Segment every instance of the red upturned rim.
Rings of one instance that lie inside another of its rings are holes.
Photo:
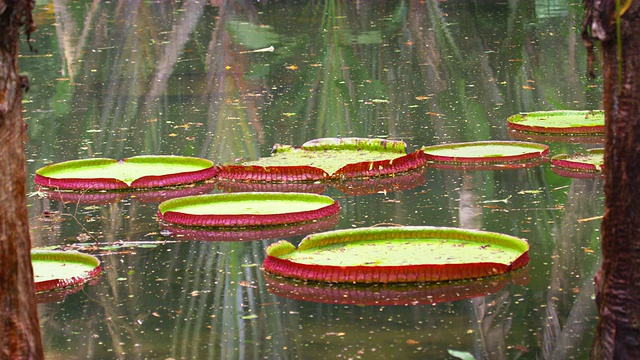
[[[93,178],[89,179],[75,178],[52,178],[36,174],[33,181],[38,185],[48,188],[56,188],[68,190],[81,190],[88,191],[111,190],[116,190],[129,189],[129,186],[124,182],[120,180],[109,178]]]
[[[528,252],[529,246],[524,240],[507,235],[490,232],[441,227],[376,227],[367,228],[339,230],[309,235],[300,243],[298,250],[288,242],[282,241],[272,244],[266,249],[267,254],[263,266],[266,271],[275,275],[308,281],[347,283],[397,283],[447,281],[481,277],[502,274],[525,266],[529,260]],[[476,239],[486,243],[508,243],[523,253],[509,264],[490,262],[457,263],[449,264],[422,264],[395,266],[342,266],[305,264],[278,257],[296,251],[301,251],[333,244],[369,240],[415,238],[417,237],[429,238],[434,237],[472,241]]]
[[[159,205],[158,218],[167,223],[176,224],[184,226],[209,227],[245,227],[272,226],[307,222],[331,216],[339,212],[340,206],[338,202],[326,196],[314,194],[296,193],[247,192],[243,193],[215,194],[185,197],[168,200]],[[173,207],[183,206],[193,204],[214,203],[218,201],[241,201],[246,199],[263,200],[268,207],[268,201],[276,199],[284,200],[317,202],[319,205],[318,209],[268,214],[192,214],[169,210]]]
[[[439,163],[456,164],[476,164],[499,163],[522,162],[539,159],[548,155],[549,149],[548,145],[529,142],[515,141],[478,141],[476,142],[456,143],[435,145],[422,148],[428,161]],[[516,155],[496,156],[454,156],[431,154],[428,151],[455,148],[485,147],[491,145],[516,147],[530,149],[532,149],[525,153]]]
[[[404,266],[387,266],[347,267],[301,264],[288,260],[270,256],[265,259],[263,266],[267,271],[276,275],[310,281],[341,283],[401,283],[451,281],[503,274],[526,265],[529,261],[528,252],[519,257],[510,265],[492,262],[485,262],[458,264],[434,265],[427,264]]]
[[[604,134],[604,125],[588,126],[564,127],[554,128],[548,127],[536,126],[524,125],[510,122],[508,125],[509,128],[519,131],[528,132],[539,133],[575,135],[576,134]]]
[[[597,112],[602,113],[602,110],[570,110],[566,111],[562,110],[556,110],[554,111],[543,111],[517,114],[510,116],[507,121],[508,123],[508,127],[515,130],[538,133],[557,134],[564,134],[568,135],[577,134],[604,134],[604,124],[600,125],[568,126],[547,126],[529,125],[523,124],[517,121],[525,121],[524,119],[528,117],[534,117],[543,116],[552,117],[558,115],[570,114],[581,115],[593,114]]]
[[[604,148],[598,149],[590,149],[587,151],[587,155],[577,154],[576,155],[560,154],[553,156],[550,163],[554,166],[565,169],[570,170],[586,172],[599,172],[602,165],[598,166],[595,164],[577,160],[582,156],[589,156],[599,154],[604,154]]]
[[[305,165],[278,166],[238,165],[223,165],[219,167],[217,176],[218,180],[260,182],[305,182],[339,180],[389,176],[404,173],[420,168],[426,164],[426,159],[422,151],[418,151],[389,160],[368,161],[349,164],[342,167],[332,174],[328,174],[325,170],[316,167]]]
[[[321,181],[329,178],[329,174],[325,171],[315,167],[303,165],[299,166],[265,166],[251,165],[247,166],[241,165],[223,165],[218,168],[217,178],[220,180],[237,181],[264,182],[304,182]]]
[[[563,154],[559,154],[551,158],[552,171],[562,176],[576,178],[590,178],[602,173],[604,164],[599,164],[599,165],[578,160],[580,157],[600,154],[604,154],[604,148],[600,148],[596,149],[590,149],[587,151],[587,155],[578,154],[574,155]]]
[[[88,281],[97,277],[101,274],[102,270],[100,266],[100,261],[95,257],[91,255],[73,251],[59,251],[37,250],[31,250],[31,260],[36,261],[40,260],[45,261],[55,261],[63,263],[74,262],[85,264],[89,270],[77,276],[73,276],[65,278],[59,278],[42,281],[36,281],[34,285],[36,293],[44,292],[78,286],[83,284]]]
[[[97,191],[104,190],[121,190],[136,189],[157,188],[195,183],[210,179],[216,176],[217,168],[211,161],[200,158],[165,155],[145,155],[126,158],[119,161],[115,159],[105,158],[96,158],[73,160],[48,165],[37,170],[34,181],[39,186],[69,190]],[[185,159],[185,161],[196,162],[208,165],[204,168],[199,170],[187,171],[161,175],[151,175],[143,176],[133,181],[130,185],[119,179],[106,177],[84,178],[63,177],[57,178],[46,176],[46,172],[59,170],[76,166],[95,166],[115,164],[119,162],[136,163],[143,163],[147,162],[156,163],[165,161],[174,162],[180,159]]]
[[[348,164],[338,169],[335,173],[331,174],[331,179],[346,179],[369,178],[389,176],[389,175],[406,173],[424,166],[428,163],[424,153],[421,149],[411,153],[397,158],[388,160],[380,160],[369,162],[363,162]]]

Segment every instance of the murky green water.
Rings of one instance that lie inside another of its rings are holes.
[[[38,54],[29,54],[25,43],[20,65],[31,81],[23,113],[29,125],[27,149],[30,192],[34,170],[50,163],[86,157],[124,157],[147,154],[167,154],[204,157],[221,164],[267,156],[275,143],[299,145],[313,138],[338,136],[377,137],[404,140],[412,151],[422,146],[450,142],[510,139],[506,119],[513,113],[539,110],[600,108],[601,89],[598,83],[585,78],[586,56],[577,29],[582,20],[579,6],[564,0],[462,1],[376,1],[242,2],[214,0],[210,2],[122,1],[39,1],[35,16],[39,30],[33,37]],[[34,246],[124,242],[138,242],[98,253],[105,269],[98,282],[60,300],[39,305],[46,356],[50,359],[451,359],[448,350],[468,352],[478,359],[566,359],[587,357],[595,322],[592,279],[598,264],[600,220],[603,204],[601,179],[574,179],[558,176],[545,164],[514,170],[449,170],[430,167],[406,185],[369,190],[369,194],[355,195],[349,189],[329,187],[323,193],[339,200],[342,210],[336,229],[386,224],[451,226],[500,232],[525,238],[531,244],[531,261],[525,270],[510,277],[446,286],[351,288],[287,287],[287,283],[266,279],[261,269],[265,247],[281,237],[265,238],[251,234],[251,241],[214,241],[231,237],[172,233],[156,222],[158,197],[122,196],[107,203],[63,202],[31,193],[29,201]],[[551,154],[579,152],[602,145],[549,142]],[[298,233],[286,239],[296,243],[305,235]],[[201,190],[222,193],[222,188]]]

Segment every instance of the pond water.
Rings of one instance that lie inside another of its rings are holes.
[[[79,247],[100,257],[104,271],[98,281],[60,299],[42,299],[39,310],[47,359],[453,359],[466,353],[476,359],[577,359],[587,357],[597,317],[593,300],[593,277],[599,263],[600,216],[604,208],[601,178],[574,179],[555,174],[546,162],[529,168],[494,170],[462,170],[428,167],[410,183],[358,192],[328,186],[323,193],[340,201],[340,218],[325,225],[338,229],[387,224],[448,226],[500,232],[529,240],[531,261],[525,269],[510,276],[456,284],[370,287],[308,286],[266,277],[261,268],[267,246],[281,238],[297,244],[306,234],[252,234],[239,241],[230,236],[176,233],[162,228],[155,217],[160,198],[133,194],[106,202],[62,201],[42,196],[32,183],[35,170],[50,163],[86,157],[120,158],[146,154],[199,156],[224,164],[267,156],[275,143],[296,145],[320,137],[375,137],[404,140],[410,152],[425,145],[478,140],[510,140],[506,117],[521,112],[557,109],[599,109],[601,82],[586,78],[586,53],[580,39],[581,7],[567,0],[329,1],[38,1],[35,16],[39,31],[33,35],[34,54],[24,45],[19,67],[30,77],[31,89],[25,96],[25,119],[28,125],[29,212],[33,246]],[[584,144],[548,141],[552,155],[603,146],[596,140]],[[226,192],[225,188],[212,186],[200,192]]]

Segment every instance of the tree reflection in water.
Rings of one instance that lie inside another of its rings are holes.
[[[39,56],[23,56],[20,67],[29,72],[33,84],[24,104],[29,125],[28,168],[31,174],[45,164],[82,157],[105,156],[117,158],[145,154],[170,154],[207,157],[220,164],[266,156],[274,143],[298,145],[313,138],[331,136],[383,137],[404,140],[411,150],[443,142],[509,139],[506,117],[520,111],[599,108],[600,88],[583,80],[585,52],[576,38],[575,19],[581,18],[578,8],[560,1],[473,2],[453,0],[362,2],[331,0],[321,2],[223,1],[154,2],[142,1],[57,1],[38,3],[36,18],[39,30],[34,37]],[[469,352],[477,358],[578,358],[587,356],[594,314],[591,279],[598,262],[599,220],[602,207],[601,180],[573,180],[553,174],[546,163],[527,169],[497,170],[449,170],[428,168],[413,187],[392,188],[354,196],[330,187],[324,193],[339,199],[343,210],[337,228],[370,226],[380,223],[466,227],[501,232],[530,240],[529,282],[509,285],[486,296],[443,303],[400,306],[366,306],[318,303],[277,296],[268,291],[260,268],[266,247],[276,239],[237,242],[193,241],[162,231],[155,218],[158,201],[145,202],[142,197],[123,197],[106,204],[58,201],[35,193],[29,198],[33,243],[38,246],[97,241],[101,243],[150,241],[155,247],[123,246],[114,253],[100,253],[105,271],[99,282],[58,302],[39,305],[47,358],[326,358],[330,357],[445,358],[449,349]],[[552,154],[583,151],[587,144],[550,143]],[[303,235],[287,238],[296,243]],[[273,51],[255,51],[273,46]]]

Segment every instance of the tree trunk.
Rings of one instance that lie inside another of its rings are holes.
[[[596,299],[599,315],[599,321],[592,353],[593,359],[640,359],[640,0],[606,0],[586,0],[585,34],[588,48],[592,40],[600,41],[604,75],[605,144],[604,173],[605,212],[602,224],[602,265],[596,277]]]
[[[24,25],[28,34],[34,30],[31,18],[32,2],[28,0],[18,0],[10,1],[0,0],[0,302],[0,338],[2,359],[42,359],[43,355],[34,290],[34,284],[30,253],[31,246],[28,225],[28,216],[26,202],[26,162],[24,148],[24,127],[22,119],[22,78],[18,74],[18,41],[21,29]]]

